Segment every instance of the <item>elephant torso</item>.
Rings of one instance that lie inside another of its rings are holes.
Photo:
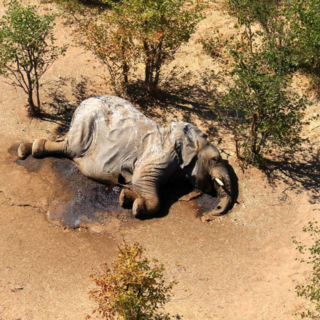
[[[161,127],[138,111],[134,106],[127,101],[118,97],[106,96],[101,96],[88,99],[81,103],[75,112],[71,124],[69,132],[67,137],[68,149],[73,159],[77,162],[82,173],[89,177],[105,183],[117,183],[120,173],[126,182],[130,182],[134,171],[139,165],[144,163],[146,159],[165,157],[169,150],[170,139],[168,139],[168,130]]]

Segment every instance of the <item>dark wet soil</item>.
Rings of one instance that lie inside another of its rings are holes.
[[[219,204],[220,200],[219,198],[210,196],[211,195],[204,194],[200,197],[196,199],[198,207],[197,216],[200,217],[205,213],[210,211],[212,210]]]
[[[45,162],[41,159],[36,159],[32,157],[28,157],[24,160],[18,159],[15,161],[17,165],[24,166],[28,171],[33,172],[37,172],[43,167],[44,163]]]
[[[7,150],[10,155],[11,155],[13,159],[17,159],[15,161],[15,163],[21,166],[23,166],[30,172],[37,172],[43,167],[44,163],[43,159],[36,159],[30,156],[25,159],[26,160],[22,160],[17,156],[17,152],[19,145],[19,143],[15,143]]]
[[[107,186],[89,179],[80,173],[75,163],[69,159],[57,158],[34,159],[31,155],[24,160],[16,159],[17,155],[16,151],[18,146],[14,145],[7,152],[13,156],[15,163],[26,168],[30,172],[35,172],[40,175],[44,175],[48,174],[48,170],[52,171],[59,181],[59,185],[52,185],[52,188],[56,189],[57,200],[52,201],[47,212],[47,216],[50,221],[63,226],[74,228],[81,226],[90,227],[90,224],[99,224],[103,226],[108,224],[112,219],[116,219],[120,221],[129,220],[133,220],[130,210],[122,208],[119,204],[119,195],[121,191],[121,187],[117,186]]]
[[[107,186],[94,181],[84,176],[79,172],[75,163],[67,159],[52,159],[52,169],[61,179],[65,187],[72,190],[73,196],[68,202],[63,205],[58,203],[53,203],[49,210],[48,218],[55,219],[59,218],[59,213],[57,217],[57,206],[61,216],[61,221],[62,225],[75,228],[81,225],[81,223],[89,224],[95,222],[97,222],[102,225],[107,223],[108,219],[115,218],[122,221],[132,219],[131,211],[123,208],[119,205],[119,196],[122,188],[118,186]]]

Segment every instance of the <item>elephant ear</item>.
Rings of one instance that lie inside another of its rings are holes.
[[[179,164],[181,168],[183,168],[190,164],[193,159],[198,153],[201,150],[209,143],[205,134],[195,126],[189,123],[185,122],[171,122],[170,128],[171,136],[171,140],[177,153],[179,157]]]

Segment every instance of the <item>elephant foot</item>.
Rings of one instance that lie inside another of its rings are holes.
[[[138,218],[144,215],[151,215],[156,214],[159,210],[160,206],[160,202],[158,200],[156,201],[152,201],[141,198],[137,198],[134,202],[133,204],[132,211],[134,217]]]
[[[139,218],[141,216],[145,213],[145,202],[142,198],[138,198],[134,201],[132,209],[132,213],[135,218]]]
[[[119,197],[119,203],[121,207],[127,207],[128,205],[128,199],[126,198],[125,189],[122,189],[120,194]]]
[[[47,139],[36,139],[33,144],[32,147],[32,153],[33,157],[37,158],[43,156],[45,151],[44,147],[46,140]]]
[[[132,206],[134,202],[138,197],[138,195],[134,190],[130,189],[122,189],[120,194],[119,199],[120,206],[127,208],[133,207]]]
[[[32,143],[28,143],[22,142],[19,146],[17,153],[18,153],[18,157],[23,160],[29,156],[32,152]]]

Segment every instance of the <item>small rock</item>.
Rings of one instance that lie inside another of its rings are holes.
[[[23,290],[23,287],[21,286],[16,286],[10,290],[13,292],[15,292]]]

